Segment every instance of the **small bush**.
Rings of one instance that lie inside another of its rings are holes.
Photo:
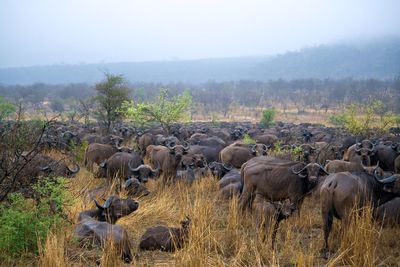
[[[276,110],[274,109],[265,109],[267,110],[263,110],[262,114],[262,118],[260,123],[261,123],[262,126],[268,128],[272,126],[273,124],[276,113]]]
[[[256,144],[256,140],[253,139],[250,135],[246,134],[245,133],[242,140],[244,144],[249,144],[247,145]]]
[[[63,178],[53,179],[48,178],[40,180],[42,181],[33,187],[39,196],[38,204],[32,200],[24,198],[21,194],[17,193],[9,195],[9,204],[2,203],[0,206],[0,262],[10,262],[24,255],[35,254],[38,252],[38,244],[45,241],[49,230],[53,227],[60,226],[63,221],[62,211],[64,206],[69,202],[65,189],[65,181]]]
[[[80,145],[72,144],[70,145],[70,149],[73,155],[75,161],[78,162],[83,163],[86,149],[87,148],[89,144],[88,141],[83,141]]]

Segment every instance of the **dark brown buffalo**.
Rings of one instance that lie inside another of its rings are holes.
[[[95,200],[97,208],[81,212],[78,217],[78,223],[75,229],[75,237],[80,241],[88,241],[103,247],[109,242],[119,251],[122,258],[125,262],[131,262],[133,258],[131,251],[131,246],[128,234],[125,228],[121,225],[115,225],[117,220],[122,217],[130,214],[136,210],[139,205],[136,201],[129,199],[121,199],[116,196],[110,196],[107,200],[104,205],[100,205]]]
[[[375,145],[369,140],[363,140],[363,141],[359,143],[359,142],[349,147],[348,149],[344,154],[343,160],[348,161],[356,161],[355,158],[357,157],[361,157],[361,162],[362,160],[363,164],[367,166],[370,165],[371,161],[370,157],[374,155],[376,151],[375,150]]]
[[[146,150],[149,145],[153,145],[155,143],[154,139],[154,135],[150,133],[146,133],[142,135],[139,138],[138,142],[138,146],[142,156],[144,157],[146,154]]]
[[[178,249],[183,247],[188,238],[190,224],[191,220],[187,217],[185,220],[181,221],[181,227],[177,228],[169,227],[161,225],[152,227],[147,229],[141,239],[139,246],[140,250],[159,250],[163,251],[172,252]]]
[[[316,158],[315,162],[321,164],[321,165],[325,164],[327,160],[333,160],[342,158],[341,151],[340,153],[341,148],[340,146],[336,146],[326,142],[317,142],[315,143],[316,153]]]
[[[257,143],[263,144],[269,147],[273,148],[275,144],[278,140],[278,137],[276,135],[270,134],[264,134],[262,135],[258,135],[254,137]]]
[[[351,172],[362,171],[363,168],[362,167],[361,159],[359,158],[357,158],[355,162],[351,162],[342,160],[336,160],[328,161],[328,162],[325,166],[326,171],[330,173],[335,173],[348,171]]]
[[[84,162],[84,164],[88,170],[92,171],[93,169],[93,165],[94,163],[98,165],[102,162],[110,157],[114,154],[118,152],[124,152],[131,153],[133,150],[133,148],[126,147],[122,147],[118,145],[117,141],[115,145],[114,145],[95,143],[89,144],[85,151]]]
[[[256,222],[260,231],[261,231],[262,239],[264,241],[266,236],[272,227],[272,234],[271,238],[272,240],[272,247],[274,248],[276,236],[279,226],[280,222],[286,219],[294,213],[296,207],[292,204],[287,202],[271,202],[260,196],[256,196],[255,202]]]
[[[126,191],[128,196],[131,197],[136,197],[145,196],[149,194],[150,193],[148,189],[146,187],[143,182],[136,178],[131,178],[127,180],[126,179],[124,186],[125,191]]]
[[[218,178],[216,179],[221,179],[222,177],[233,169],[233,166],[229,164],[225,164],[214,161],[209,164],[208,165],[209,168],[214,177]]]
[[[121,145],[123,141],[123,138],[120,137],[115,135],[100,136],[95,134],[91,134],[84,136],[82,139],[82,141],[87,141],[89,144],[94,143],[108,144],[113,145],[117,143],[119,145]]]
[[[22,189],[26,186],[29,186],[35,183],[39,179],[37,178],[43,176],[50,177],[57,177],[61,176],[66,177],[71,177],[77,174],[81,168],[76,163],[76,168],[72,169],[66,164],[64,160],[56,160],[46,155],[38,154],[32,160],[28,162],[22,170],[20,176],[23,179],[19,179],[17,183],[21,183],[17,186]]]
[[[147,149],[147,156],[150,158],[150,162],[155,166],[160,163],[160,170],[162,175],[167,179],[172,179],[176,174],[179,166],[184,155],[187,154],[190,147],[189,145],[185,146],[181,145],[170,146],[168,143],[167,147],[150,145]]]
[[[358,172],[354,173],[346,172],[341,172],[328,175],[320,187],[320,195],[322,215],[324,226],[324,234],[325,244],[323,250],[324,256],[327,257],[329,252],[328,240],[334,217],[340,220],[344,220],[347,225],[350,218],[350,213],[354,208],[358,209],[363,207],[369,203],[373,208],[378,206],[378,202],[382,204],[392,199],[397,195],[400,195],[400,175],[396,174],[387,178],[381,180],[375,175],[371,175],[365,172]]]
[[[203,154],[192,154],[188,153],[188,154],[183,156],[181,162],[181,167],[183,168],[187,168],[185,167],[190,165],[194,166],[196,168],[201,168],[206,166],[207,164],[205,157],[204,158]]]
[[[251,209],[255,196],[259,195],[272,202],[281,201],[288,199],[293,203],[295,208],[299,210],[305,196],[314,189],[318,182],[320,174],[324,175],[328,174],[322,166],[316,163],[311,163],[307,164],[265,156],[254,158],[242,165],[241,172],[241,176],[243,183],[243,191],[239,200],[239,205],[242,210]]]
[[[381,143],[377,145],[376,146],[375,148],[376,152],[372,158],[375,162],[379,160],[380,166],[384,171],[395,171],[395,159],[399,156],[399,152],[397,150],[397,143],[393,143],[386,145],[385,143]]]
[[[400,223],[400,197],[397,197],[377,207],[374,212],[374,218],[379,222],[383,224],[383,226],[398,226]]]
[[[143,164],[143,161],[137,153],[117,152],[110,157],[106,160],[99,164],[98,177],[113,178],[119,178],[121,183],[127,179],[131,178],[132,172],[132,168],[136,168]]]
[[[240,174],[240,171],[236,169],[232,169],[221,178],[218,183],[220,188],[221,196],[222,194],[223,198],[228,199],[234,197],[239,197],[242,191],[243,186]]]
[[[266,155],[268,148],[265,144],[248,145],[241,142],[236,142],[221,150],[220,155],[220,160],[222,163],[229,164],[237,168],[241,168],[242,164],[246,162],[252,158],[258,155]]]
[[[150,166],[148,165],[142,164],[136,168],[135,169],[132,165],[132,162],[130,162],[129,161],[128,166],[131,172],[131,176],[132,176],[137,179],[141,182],[143,183],[147,183],[148,179],[156,177],[160,169],[160,167],[159,162],[156,169],[154,169]]]

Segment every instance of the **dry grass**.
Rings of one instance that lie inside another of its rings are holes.
[[[181,183],[171,186],[160,186],[159,181],[150,181],[148,186],[152,193],[140,199],[139,210],[117,222],[126,227],[133,243],[133,252],[135,258],[131,265],[136,266],[332,266],[396,266],[400,260],[400,229],[381,229],[369,219],[371,210],[367,210],[362,217],[357,217],[346,227],[348,231],[341,231],[341,223],[335,222],[330,240],[333,252],[329,261],[323,260],[318,252],[323,245],[319,201],[313,197],[305,200],[300,218],[296,216],[282,222],[277,237],[277,248],[272,250],[268,237],[264,243],[257,233],[257,227],[251,214],[241,215],[238,210],[238,204],[236,198],[229,201],[220,198],[217,183],[213,178],[208,177],[194,183],[191,187]],[[130,266],[121,261],[113,249],[81,248],[73,238],[73,225],[69,228],[56,234],[50,234],[43,247],[37,260],[38,265],[43,266],[116,266]],[[174,253],[154,251],[138,251],[138,245],[141,236],[148,227],[158,224],[176,226],[188,214],[192,220],[189,241],[184,248]],[[71,220],[76,220],[78,213],[94,206],[86,195],[90,189],[106,184],[105,180],[93,178],[91,174],[83,169],[76,178],[70,180],[69,190],[76,200],[74,205],[67,211]],[[107,187],[100,198],[113,192]]]
[[[109,248],[81,247],[73,237],[74,225],[50,234],[41,247],[39,256],[35,260],[38,266],[150,266],[352,266],[399,266],[400,258],[400,227],[382,229],[370,220],[371,210],[367,208],[362,216],[356,216],[342,231],[342,224],[335,220],[330,239],[330,246],[333,251],[328,261],[321,258],[319,252],[323,244],[322,223],[318,199],[314,196],[306,199],[303,205],[300,217],[294,216],[282,222],[277,237],[275,250],[271,249],[270,232],[265,242],[261,240],[252,214],[240,215],[237,199],[227,200],[220,199],[217,182],[210,176],[194,183],[191,187],[181,183],[169,186],[161,186],[159,181],[149,181],[148,187],[152,194],[139,199],[139,210],[117,222],[125,226],[132,241],[134,260],[130,265],[122,262],[115,251]],[[174,253],[155,251],[139,251],[138,246],[141,236],[148,227],[160,224],[179,227],[179,223],[187,214],[192,218],[192,225],[189,235],[189,241],[184,248]],[[95,207],[88,194],[94,188],[104,188],[96,191],[100,200],[114,193],[113,186],[108,186],[106,179],[97,179],[83,167],[80,173],[68,182],[68,190],[75,200],[73,206],[67,208],[67,215],[71,221],[75,221],[80,211]],[[27,265],[23,259],[16,265]],[[60,157],[52,151],[52,157]],[[120,196],[125,196],[123,191]],[[32,264],[31,258],[28,264]]]

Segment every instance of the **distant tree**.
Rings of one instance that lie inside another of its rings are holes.
[[[262,116],[260,124],[264,127],[268,128],[272,126],[274,122],[274,119],[276,114],[276,110],[274,109],[267,109],[262,111]]]
[[[79,99],[78,111],[81,117],[85,119],[84,120],[85,124],[88,124],[90,120],[90,114],[92,113],[93,105],[93,104],[90,98],[85,98],[87,99]]]
[[[6,101],[3,97],[0,96],[0,121],[1,121],[9,117],[10,115],[16,111],[15,105],[10,102]]]
[[[114,75],[107,73],[105,75],[105,80],[97,84],[96,84],[95,88],[98,95],[94,97],[97,103],[97,110],[95,111],[95,115],[101,124],[102,123],[107,133],[109,133],[113,124],[119,120],[123,117],[124,113],[122,109],[122,103],[129,100],[129,90],[122,75]]]
[[[135,122],[143,123],[146,122],[156,122],[160,123],[164,130],[168,133],[170,133],[172,123],[185,121],[189,118],[190,114],[190,109],[192,105],[192,97],[188,91],[183,92],[183,94],[173,97],[169,97],[168,90],[162,89],[157,97],[151,102],[143,102],[139,103],[129,102],[125,102],[124,106],[126,110],[126,116]]]
[[[58,112],[59,113],[64,112],[65,108],[64,110],[64,105],[62,100],[58,98],[55,98],[51,103],[50,107],[54,112]]]

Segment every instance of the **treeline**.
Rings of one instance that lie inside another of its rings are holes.
[[[328,79],[277,80],[265,82],[244,80],[235,82],[218,82],[212,81],[201,84],[171,83],[135,83],[127,85],[130,90],[130,97],[136,101],[148,101],[158,94],[161,88],[168,89],[170,95],[177,95],[188,89],[192,95],[194,103],[199,107],[208,112],[216,112],[226,114],[233,105],[249,107],[275,107],[283,110],[295,107],[300,112],[306,109],[341,109],[345,106],[354,103],[366,104],[374,100],[380,100],[385,105],[385,111],[400,113],[400,78],[391,80],[361,79],[363,80],[349,79],[332,80]],[[54,85],[37,83],[27,86],[12,86],[0,85],[0,95],[14,102],[21,101],[35,109],[40,109],[46,106],[57,112],[61,112],[75,109],[80,105],[86,105],[85,109],[89,109],[93,103],[92,98],[95,93],[94,86],[87,84]]]
[[[322,79],[326,78],[335,79],[342,79],[348,77],[359,79],[371,78],[380,79],[392,79],[400,74],[400,38],[384,38],[366,42],[314,46],[273,56],[263,56],[209,59],[167,61],[106,63],[70,65],[66,64],[0,69],[0,83],[7,84],[31,84],[37,81],[54,84],[69,83],[97,83],[103,76],[103,71],[125,75],[125,79],[131,82],[182,82],[194,84],[200,84],[212,80],[220,82],[244,80],[257,80],[264,81],[282,79],[288,80],[297,79]]]

